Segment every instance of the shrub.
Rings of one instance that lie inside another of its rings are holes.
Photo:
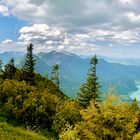
[[[81,108],[77,101],[72,100],[68,99],[70,100],[64,100],[60,106],[58,107],[57,112],[54,118],[53,126],[51,127],[57,132],[61,132],[64,127],[66,127],[66,125],[73,125],[81,119],[80,112],[79,112]]]
[[[136,130],[137,117],[135,115],[129,103],[121,103],[113,97],[109,97],[101,104],[100,105],[100,109],[97,109],[92,101],[90,105],[87,109],[82,110],[81,113],[83,119],[84,120],[76,124],[74,128],[71,128],[65,131],[60,135],[61,139],[65,139],[69,140],[72,138],[69,138],[70,134],[73,134],[73,139],[84,139],[88,140],[95,139],[101,140],[104,139],[106,140],[111,139],[109,140],[120,139],[125,140],[125,139],[129,140],[130,139],[131,140]]]
[[[57,106],[59,103],[59,99],[56,95],[52,95],[48,92],[46,91],[42,93],[38,92],[33,93],[29,94],[27,99],[25,100],[23,104],[24,116],[24,121],[29,125],[35,128],[46,128],[51,129],[51,126],[53,121],[53,117],[55,114]]]

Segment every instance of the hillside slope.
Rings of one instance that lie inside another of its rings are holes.
[[[76,97],[78,91],[82,83],[84,83],[87,77],[88,70],[90,67],[90,59],[88,58],[83,58],[77,55],[71,53],[65,52],[60,52],[52,51],[48,53],[46,53],[42,52],[38,54],[35,55],[36,62],[35,71],[44,75],[48,75],[46,76],[50,77],[51,69],[52,65],[57,64],[61,65],[60,66],[60,76],[61,88],[65,94],[66,94],[71,97]],[[140,66],[123,65],[118,63],[111,63],[100,57],[99,58],[99,62],[97,66],[97,74],[102,85],[102,91],[105,92],[109,87],[113,87],[118,91],[119,95],[128,95],[128,93],[132,92],[136,90],[137,90],[135,83],[136,80],[140,80]],[[0,58],[4,59],[4,61],[8,60],[10,58],[6,56],[10,56],[14,55],[16,64],[18,67],[22,67],[24,63],[24,54],[19,52],[14,53],[12,52],[6,52],[2,54],[0,54]]]
[[[17,128],[10,125],[4,122],[0,122],[0,139],[3,140],[48,140],[47,138],[43,136],[33,132],[20,128]]]
[[[60,65],[60,78],[62,90],[68,95],[71,97],[76,97],[76,94],[79,89],[81,85],[81,84],[85,82],[87,76],[88,70],[90,67],[90,59],[86,58],[82,58],[79,56],[66,52],[59,52],[53,51],[49,53],[41,53],[37,54],[36,59],[36,68],[35,66],[36,71],[44,75],[46,75],[50,76],[50,73],[52,65],[56,63]],[[120,95],[124,94],[125,95],[130,92],[133,91],[137,90],[135,83],[135,80],[139,80],[140,78],[140,67],[136,66],[128,66],[120,64],[114,63],[110,63],[106,61],[103,59],[99,59],[99,62],[97,66],[97,74],[102,85],[102,91],[105,92],[110,87],[115,87],[119,94]]]

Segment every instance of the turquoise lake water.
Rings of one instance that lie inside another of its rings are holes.
[[[137,101],[140,101],[140,84],[137,84],[137,86],[138,90],[130,94],[130,96],[133,100],[136,96]]]

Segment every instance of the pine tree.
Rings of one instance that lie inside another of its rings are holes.
[[[7,79],[12,79],[16,71],[16,68],[14,64],[14,59],[12,58],[6,66],[5,64],[4,74],[3,75],[4,79],[9,78]]]
[[[1,59],[0,61],[0,76],[3,75],[3,71],[4,73],[3,68],[3,63]]]
[[[98,108],[97,102],[99,98],[100,92],[100,86],[101,88],[99,81],[98,83],[98,78],[96,72],[96,66],[98,62],[98,60],[96,56],[96,54],[93,58],[92,56],[91,62],[92,63],[90,63],[92,67],[91,68],[88,73],[88,77],[86,82],[81,86],[80,91],[78,94],[80,103],[85,107],[87,107],[89,104],[92,99],[95,103],[95,104],[97,107]]]
[[[140,109],[139,108],[138,103],[136,98],[134,98],[132,104],[132,109],[136,111]]]
[[[56,83],[56,85],[59,89],[60,84],[59,77],[59,66],[60,65],[56,64],[52,66],[51,76],[51,80],[52,80],[55,85]]]
[[[28,82],[29,84],[34,85],[35,83],[35,76],[34,72],[35,60],[33,56],[33,45],[31,42],[28,47],[27,45],[27,52],[25,60],[25,63],[23,67],[23,72],[24,80]]]

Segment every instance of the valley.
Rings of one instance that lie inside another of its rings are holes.
[[[87,77],[88,70],[90,67],[90,58],[84,58],[74,54],[67,52],[62,52],[52,51],[48,53],[42,53],[44,52],[39,53],[34,56],[36,60],[35,71],[41,74],[50,78],[51,70],[51,69],[54,64],[58,64],[60,67],[60,71],[59,75],[60,79],[60,87],[63,92],[70,97],[75,98],[77,97],[77,91],[78,93],[80,87],[85,81]],[[113,87],[116,91],[119,96],[122,96],[129,97],[128,93],[137,91],[137,84],[135,84],[135,80],[140,80],[140,66],[129,65],[125,65],[117,63],[109,62],[106,60],[104,60],[108,58],[103,58],[99,57],[99,63],[97,66],[97,74],[102,86],[101,88],[102,92],[106,92],[110,87]],[[12,56],[13,56],[15,60],[16,66],[20,68],[23,66],[24,62],[24,55],[26,54],[19,52],[6,52],[0,54],[0,58],[2,59],[4,64],[6,64]]]

